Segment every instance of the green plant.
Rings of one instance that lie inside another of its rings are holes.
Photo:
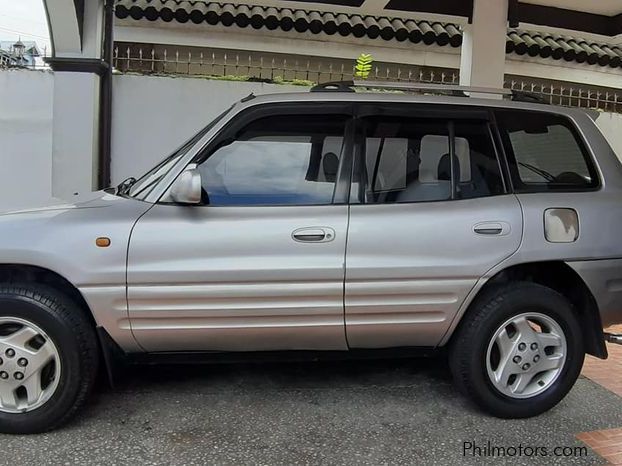
[[[355,77],[363,79],[367,79],[372,69],[373,59],[372,54],[361,53],[357,59],[355,67]]]

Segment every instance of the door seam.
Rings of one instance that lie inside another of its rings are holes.
[[[343,326],[344,336],[346,344],[348,350],[350,350],[350,346],[348,340],[346,320],[346,291],[347,269],[347,255],[349,235],[350,214],[352,206],[348,205],[347,213],[346,232],[345,244],[343,266],[343,285],[342,289],[343,317]]]

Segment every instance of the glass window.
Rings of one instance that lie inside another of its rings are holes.
[[[507,154],[515,190],[519,192],[533,192],[553,190],[565,190],[590,189],[598,186],[598,180],[594,168],[582,143],[568,120],[560,116],[538,112],[512,111],[499,111],[498,120]]]
[[[198,169],[202,176],[203,202],[212,206],[242,205],[315,205],[328,204],[332,202],[343,145],[343,137],[346,123],[349,117],[337,115],[281,115],[256,120],[245,128],[230,142],[216,149],[206,160],[199,164]]]
[[[144,199],[150,194],[160,181],[169,171],[189,150],[219,122],[228,114],[233,106],[228,109],[219,115],[200,131],[186,142],[170,155],[132,184],[127,194],[138,199]]]
[[[455,131],[455,152],[458,163],[454,165],[457,172],[456,199],[468,199],[503,194],[505,191],[499,163],[488,126],[487,122],[469,121],[455,121],[454,125]]]
[[[445,120],[387,117],[364,118],[365,134],[364,142],[365,164],[363,174],[365,189],[364,198],[367,203],[385,203],[439,201],[453,199],[466,199],[503,193],[504,189],[498,162],[486,122],[449,122]],[[450,124],[454,131],[454,158],[450,158]]]

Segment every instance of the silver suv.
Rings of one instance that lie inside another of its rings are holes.
[[[350,86],[321,86],[318,92],[248,97],[230,108],[145,175],[71,204],[0,215],[0,432],[31,433],[53,429],[69,419],[84,402],[94,384],[100,363],[112,375],[120,360],[126,363],[242,357],[325,357],[362,354],[413,355],[419,350],[445,349],[457,386],[492,416],[515,418],[537,415],[559,403],[579,376],[585,353],[607,358],[605,339],[620,341],[602,329],[622,320],[622,166],[587,112],[524,101],[527,95],[504,100],[408,93],[352,92]]]

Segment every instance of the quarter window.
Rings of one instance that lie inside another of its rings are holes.
[[[197,167],[202,177],[203,203],[216,206],[237,205],[313,205],[330,204],[333,198],[343,147],[344,131],[348,117],[336,115],[287,115],[261,118],[248,125],[234,139],[217,148]]]
[[[598,187],[598,179],[594,167],[586,150],[576,131],[567,119],[560,116],[538,112],[514,111],[498,111],[497,118],[508,157],[514,187],[517,192],[537,192],[553,190],[579,190]]]
[[[487,123],[478,121],[450,121],[438,119],[425,119],[390,117],[364,117],[365,132],[363,148],[365,162],[362,172],[364,191],[362,195],[366,203],[392,203],[438,201],[453,199],[467,199],[504,193],[504,188],[499,166]],[[353,191],[358,192],[361,188],[358,182]]]

